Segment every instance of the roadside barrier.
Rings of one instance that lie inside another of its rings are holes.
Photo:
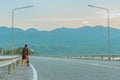
[[[8,66],[6,67],[8,67],[7,71],[7,75],[8,73],[10,75],[12,72],[13,69],[14,71],[16,67],[19,63],[21,59],[21,57],[17,56],[0,56],[0,68]]]

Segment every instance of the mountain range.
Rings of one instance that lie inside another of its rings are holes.
[[[24,44],[28,44],[30,49],[34,50],[37,54],[44,55],[73,55],[90,54],[108,54],[108,27],[102,26],[97,26],[93,27],[89,26],[83,26],[85,27],[77,28],[61,28],[55,29],[51,31],[40,31],[36,29],[32,28],[26,30],[18,29],[20,28],[15,28],[13,29],[14,33],[14,38],[13,36],[15,48],[22,47],[24,47]],[[12,29],[4,26],[1,26],[0,29],[0,47],[4,48],[5,49],[11,49],[12,45]],[[111,54],[120,54],[120,29],[110,28],[110,48]]]

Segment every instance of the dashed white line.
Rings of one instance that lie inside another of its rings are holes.
[[[33,80],[37,80],[37,72],[33,65],[31,63],[30,65],[33,71]]]

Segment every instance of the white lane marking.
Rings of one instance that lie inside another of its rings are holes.
[[[31,63],[30,65],[33,71],[33,80],[37,80],[37,72],[33,65]]]
[[[67,62],[74,63],[78,63],[90,65],[99,66],[103,67],[116,69],[120,69],[120,67],[112,66],[100,64],[94,63],[81,62],[75,62],[69,61]]]
[[[84,64],[97,66],[108,68],[116,69],[120,69],[120,66],[113,66],[101,64],[95,63],[93,63],[89,62],[91,63],[85,62],[77,62],[67,61],[65,62],[76,63]],[[40,58],[45,58],[58,61],[62,61],[64,62],[66,61],[59,59],[61,58],[52,58],[46,57],[42,57]]]

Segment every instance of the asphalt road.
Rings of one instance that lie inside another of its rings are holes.
[[[118,61],[105,61],[89,60],[73,59],[57,58],[42,57],[38,57],[32,56],[30,58],[30,63],[33,65],[37,72],[38,80],[120,80],[120,62]]]

